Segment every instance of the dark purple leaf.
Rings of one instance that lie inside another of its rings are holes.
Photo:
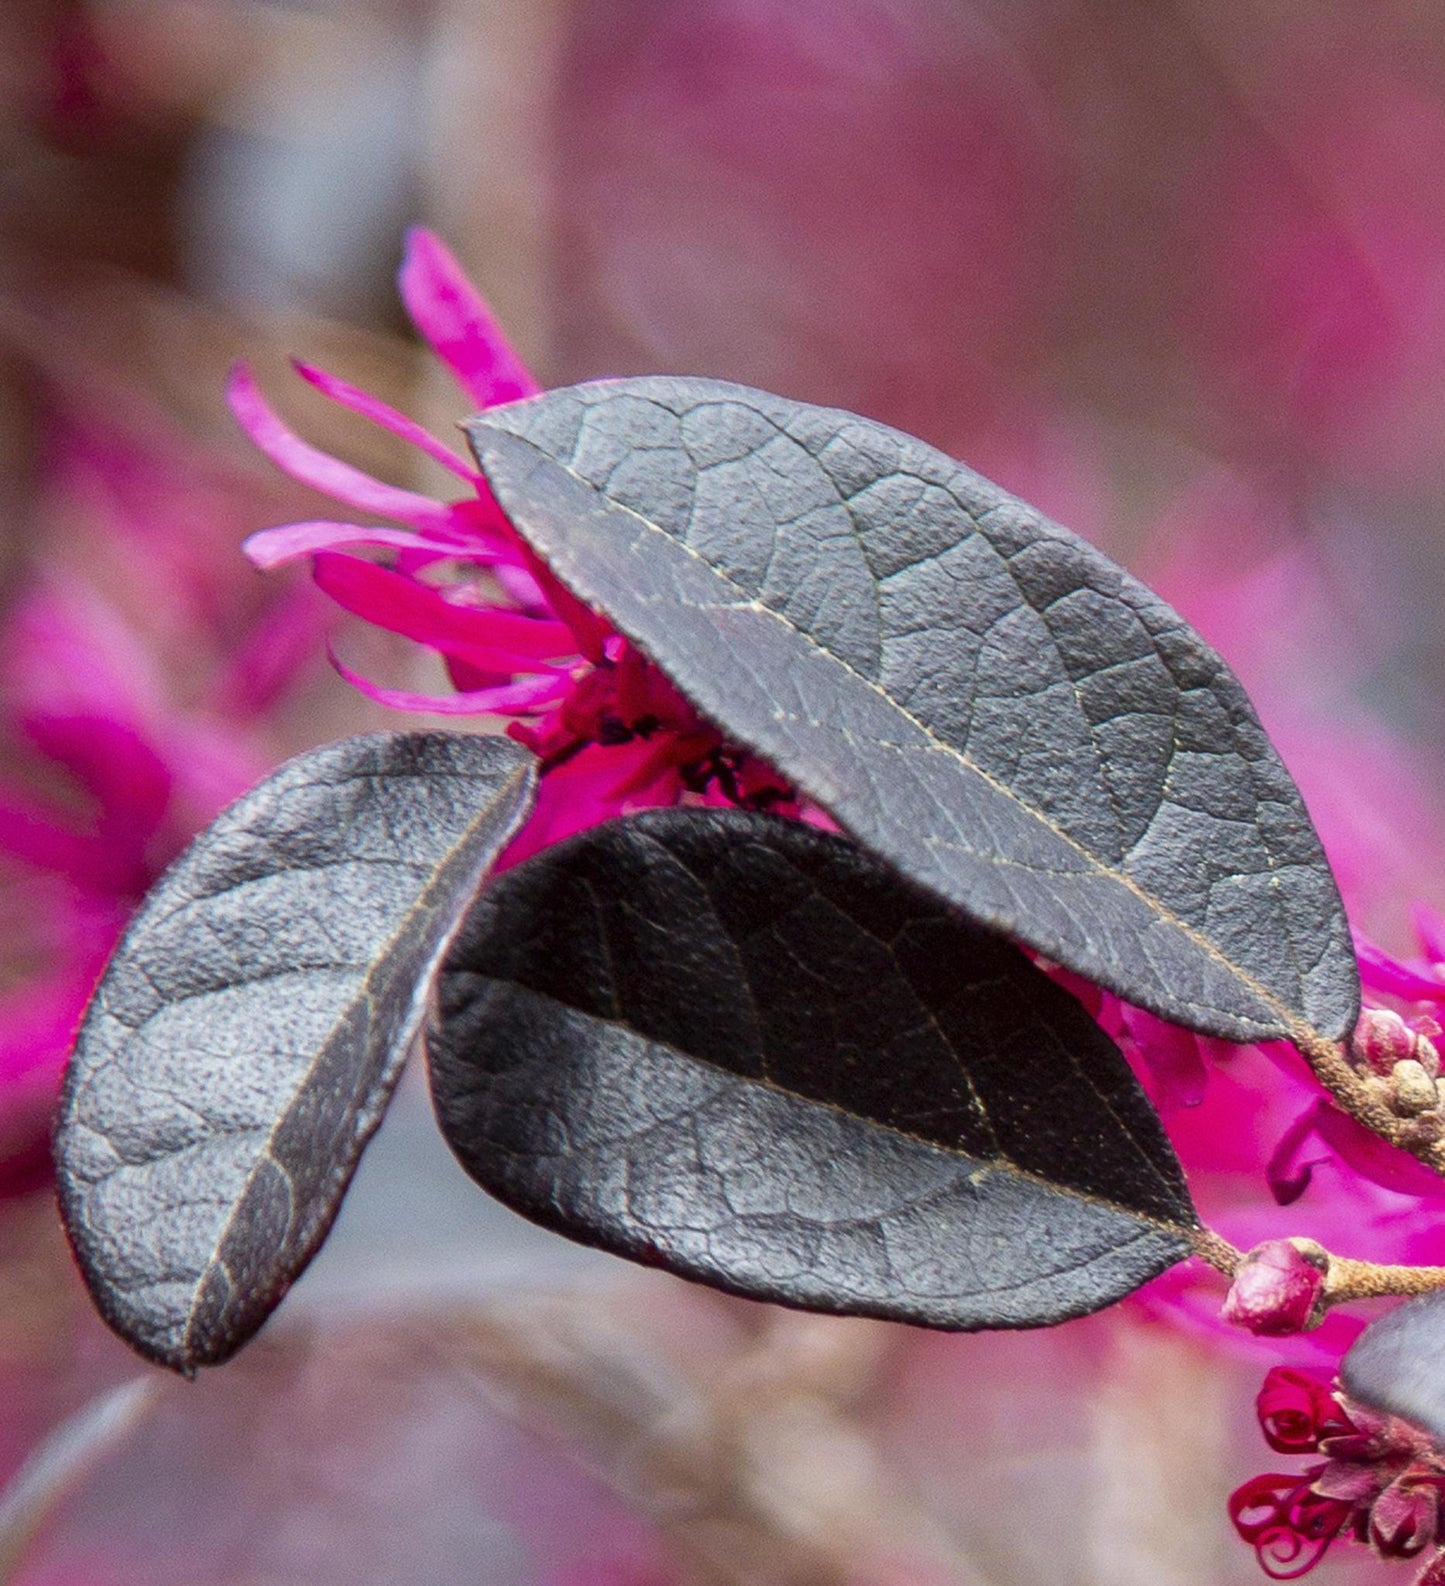
[[[1354,1398],[1377,1409],[1400,1416],[1428,1430],[1437,1439],[1445,1441],[1445,1292],[1435,1292],[1406,1301],[1366,1328],[1345,1356],[1340,1377],[1347,1392]]]
[[[645,378],[574,387],[489,412],[468,426],[478,461],[515,524],[568,587],[604,613],[660,665],[705,715],[777,766],[867,847],[930,890],[1137,1004],[1194,1029],[1236,1040],[1347,1033],[1358,1014],[1359,980],[1337,890],[1302,802],[1236,679],[1174,611],[1090,546],[923,442],[856,416],[703,379]]]
[[[447,954],[427,1043],[441,1129],[471,1176],[519,1212],[572,1237],[758,1299],[954,1328],[1041,1325],[1103,1307],[1188,1254],[1197,1222],[1176,1161],[1157,1119],[1119,1052],[1083,1009],[1014,947],[913,886],[850,842],[793,822],[735,811],[670,810],[607,824],[547,851],[489,884]]]
[[[223,814],[161,880],[127,932],[87,1012],[67,1076],[56,1142],[63,1216],[92,1294],[108,1322],[141,1353],[182,1371],[224,1360],[255,1332],[326,1236],[362,1149],[377,1126],[423,1015],[426,992],[444,946],[494,858],[531,806],[531,756],[505,739],[420,732],[351,739],[294,759]]]

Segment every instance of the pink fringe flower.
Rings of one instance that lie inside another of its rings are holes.
[[[230,396],[236,417],[259,448],[287,473],[357,512],[392,520],[384,527],[329,520],[289,524],[252,535],[245,551],[263,569],[310,556],[317,585],[347,612],[429,648],[442,659],[455,692],[431,694],[386,687],[367,680],[333,656],[337,670],[365,695],[391,708],[451,715],[490,715],[509,719],[508,733],[538,753],[544,774],[537,809],[503,861],[509,865],[572,833],[628,811],[683,802],[736,805],[821,820],[770,767],[726,743],[639,652],[557,582],[516,535],[479,472],[413,421],[334,375],[298,363],[297,370],[314,388],[415,446],[466,486],[466,495],[442,502],[379,481],[310,447],[272,411],[244,367],[233,374]],[[410,233],[398,285],[412,320],[473,403],[482,408],[526,398],[541,389],[506,340],[487,307],[438,238],[420,228]]]
[[[1269,1473],[1245,1482],[1229,1499],[1229,1514],[1239,1536],[1254,1547],[1264,1572],[1276,1580],[1296,1579],[1313,1568],[1338,1538],[1365,1543],[1383,1558],[1415,1559],[1444,1539],[1445,1452],[1423,1432],[1403,1420],[1364,1408],[1310,1373],[1279,1367],[1270,1371],[1257,1400],[1257,1413],[1267,1442],[1274,1451],[1295,1455],[1319,1454],[1325,1457],[1294,1474]],[[1445,1563],[1434,1552],[1416,1579],[1416,1586],[1438,1586]]]

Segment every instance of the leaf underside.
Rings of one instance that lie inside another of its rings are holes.
[[[166,874],[126,932],[86,1014],[66,1079],[56,1139],[62,1213],[92,1295],[106,1320],[142,1354],[184,1372],[228,1358],[260,1326],[327,1234],[362,1149],[379,1122],[424,1012],[425,991],[446,942],[495,856],[531,806],[531,756],[504,739],[417,732],[350,739],[294,759],[225,812]]]
[[[1428,1430],[1436,1439],[1445,1440],[1445,1293],[1436,1292],[1408,1300],[1372,1324],[1357,1339],[1343,1359],[1340,1376],[1347,1393],[1369,1406],[1404,1418]]]
[[[473,1179],[526,1216],[571,1237],[756,1299],[955,1329],[1044,1325],[1105,1306],[1188,1254],[1196,1217],[1163,1128],[1117,1049],[1077,1003],[1009,944],[915,887],[847,840],[769,816],[692,809],[657,811],[605,825],[546,851],[491,883],[456,936],[440,975],[427,1042],[434,1098],[443,1133]]]
[[[494,410],[467,425],[480,466],[513,522],[558,576],[652,657],[706,716],[773,763],[867,847],[940,896],[1142,1006],[1196,1030],[1246,1041],[1299,1033],[1301,1024],[1332,1040],[1351,1029],[1359,1007],[1358,975],[1336,887],[1299,795],[1232,673],[1175,612],[1092,547],[925,443],[866,419],[714,381],[658,377],[581,385]]]

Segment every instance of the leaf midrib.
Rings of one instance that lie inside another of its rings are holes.
[[[339,1013],[326,1040],[292,1090],[286,1108],[265,1131],[265,1139],[240,1189],[232,1198],[233,1211],[223,1225],[205,1262],[199,1268],[180,1336],[186,1355],[191,1355],[191,1336],[197,1321],[199,1301],[207,1274],[222,1267],[220,1254],[263,1166],[268,1161],[290,1181],[290,1172],[275,1158],[272,1148],[282,1128],[291,1117],[307,1081],[329,1051],[338,1031],[356,1007],[370,998],[378,971],[404,936],[409,925],[433,905],[436,895],[442,890],[458,853],[477,836],[478,829],[525,786],[531,767],[523,766],[510,774],[432,869],[432,878],[370,960],[356,992]],[[424,1011],[430,976],[423,976],[415,989],[406,1017],[398,1027],[398,1035]],[[433,957],[438,964],[446,943],[442,941]],[[305,1225],[303,1218],[292,1227]]]
[[[516,991],[581,1018],[638,1039],[736,1083],[754,1085],[782,1098],[807,1106],[815,1106],[855,1123],[859,1122],[951,1160],[980,1164],[986,1172],[1004,1169],[1048,1192],[1110,1211],[1187,1240],[1202,1225],[1171,1221],[1127,1206],[1108,1197],[1060,1183],[1019,1165],[1001,1149],[996,1157],[980,1156],[953,1149],[906,1129],[852,1111],[835,1102],[809,1096],[778,1083],[770,1077],[739,1074],[710,1059],[688,1052],[668,1041],[653,1038],[625,1019],[591,1012],[517,979],[467,970],[474,978]],[[669,1120],[658,1120],[652,1127],[660,1127]],[[630,1138],[647,1131],[634,1131]]]
[[[1226,955],[1214,942],[1146,891],[1126,872],[1106,864],[1046,815],[900,705],[881,685],[869,679],[778,611],[751,596],[692,547],[638,511],[610,497],[582,475],[523,436],[484,422],[480,425],[525,447],[543,464],[558,468],[602,504],[601,512],[616,512],[636,521],[648,534],[660,536],[684,553],[709,576],[738,595],[739,599],[701,610],[751,610],[772,619],[822,657],[841,668],[849,678],[874,693],[890,709],[928,738],[927,752],[939,753],[958,763],[1035,820],[1049,834],[1078,854],[1092,870],[1131,893],[1152,913],[1180,933],[1279,1016],[1280,1030],[1261,1030],[1257,1039],[1270,1039],[1283,1033],[1297,1044],[1326,1040],[1308,1021],[1302,1019],[1270,989]],[[995,862],[1007,868],[1017,862],[999,855]],[[652,655],[650,659],[671,677],[665,665]],[[575,588],[573,593],[583,600],[594,598]],[[830,801],[822,794],[811,794],[826,806]],[[914,752],[909,746],[895,745],[900,753]],[[1218,1009],[1235,1020],[1239,1015]]]

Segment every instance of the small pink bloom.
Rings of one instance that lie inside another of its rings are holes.
[[[1312,1477],[1324,1467],[1315,1467],[1302,1478],[1274,1474],[1258,1476],[1237,1489],[1229,1499],[1229,1515],[1240,1537],[1254,1546],[1263,1571],[1273,1579],[1297,1579],[1315,1566],[1350,1519],[1353,1505],[1343,1500],[1324,1497],[1313,1490]]]
[[[736,804],[818,820],[781,777],[705,723],[654,666],[552,577],[508,524],[479,474],[414,422],[337,377],[300,363],[298,370],[317,390],[420,448],[468,486],[467,497],[439,502],[383,483],[310,447],[273,413],[244,369],[233,375],[231,398],[238,419],[259,447],[285,471],[353,508],[391,518],[403,528],[317,520],[261,531],[246,541],[247,555],[267,568],[309,555],[316,585],[353,616],[429,647],[442,661],[455,691],[447,695],[387,687],[365,679],[333,656],[338,671],[369,697],[392,708],[509,717],[509,732],[541,760],[542,784],[536,811],[503,860],[509,865],[550,842],[620,813],[683,801]],[[428,231],[412,231],[399,283],[412,318],[472,401],[483,406],[527,398],[540,390],[449,252]]]
[[[1236,1490],[1229,1500],[1229,1514],[1240,1537],[1254,1546],[1264,1572],[1276,1579],[1294,1579],[1313,1568],[1334,1541],[1343,1537],[1367,1544],[1382,1557],[1416,1557],[1436,1543],[1441,1531],[1445,1452],[1419,1429],[1402,1420],[1362,1407],[1309,1373],[1278,1367],[1268,1373],[1256,1406],[1267,1443],[1279,1453],[1324,1455],[1322,1460],[1293,1475],[1273,1473],[1256,1477]],[[1440,1565],[1435,1561],[1420,1579],[1425,1582]]]
[[[1257,1400],[1258,1417],[1267,1442],[1272,1449],[1286,1453],[1318,1452],[1321,1439],[1351,1432],[1354,1425],[1326,1383],[1312,1373],[1288,1367],[1275,1367],[1268,1373]]]
[[[1445,1004],[1445,972],[1437,964],[1419,964],[1399,959],[1384,952],[1357,934],[1355,943],[1366,991],[1412,1003]]]
[[[1413,1056],[1417,1037],[1400,1015],[1392,1010],[1371,1008],[1363,1010],[1354,1033],[1353,1043],[1356,1050],[1377,1074],[1388,1077],[1397,1063]]]

